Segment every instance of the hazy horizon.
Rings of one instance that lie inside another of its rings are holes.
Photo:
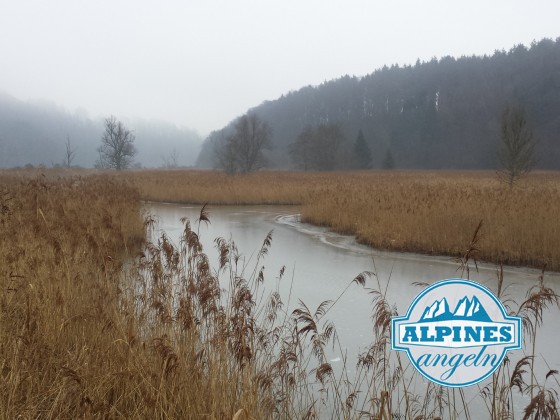
[[[0,72],[0,91],[24,101],[52,103],[72,113],[79,112],[93,118],[113,114],[119,117],[166,121],[195,130],[202,136],[223,126],[252,107],[308,85],[316,85],[346,75],[361,77],[385,65],[405,65],[446,56],[481,55],[546,38],[556,39],[560,34],[556,25],[560,2],[540,1],[530,4],[520,1],[473,2],[457,5],[442,1],[399,1],[381,4],[364,1],[322,1],[268,3],[245,0],[233,3],[222,0],[202,3],[137,1],[83,3],[61,0],[45,3],[35,0],[0,5],[0,52],[4,60]]]

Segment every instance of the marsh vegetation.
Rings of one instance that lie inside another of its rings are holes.
[[[262,172],[231,177],[219,172],[203,171],[144,171],[124,174],[136,186],[144,200],[170,202],[224,204],[300,204],[303,221],[328,227],[339,233],[355,235],[360,242],[381,249],[418,252],[439,255],[462,256],[478,224],[482,221],[478,246],[480,259],[496,263],[531,266],[540,269],[545,266],[550,270],[560,270],[560,176],[553,172],[534,173],[523,179],[512,189],[498,181],[494,172],[376,171],[323,173],[281,172]]]
[[[389,323],[396,310],[385,294],[386,279],[378,278],[375,270],[359,273],[346,281],[349,287],[364,288],[371,298],[371,336],[369,348],[355,360],[345,361],[356,368],[356,381],[335,370],[326,355],[328,346],[337,346],[336,319],[329,319],[331,305],[339,305],[338,295],[312,308],[301,301],[293,312],[286,310],[288,298],[274,290],[263,295],[264,285],[290,280],[285,269],[265,274],[262,268],[274,241],[273,234],[264,237],[249,265],[230,238],[215,238],[219,258],[211,260],[201,241],[202,227],[212,219],[203,207],[194,220],[184,219],[180,242],[171,241],[166,234],[146,236],[154,225],[154,218],[141,218],[141,199],[180,201],[208,201],[223,194],[222,201],[301,203],[306,218],[320,222],[319,204],[350,212],[371,208],[370,215],[385,214],[391,227],[389,215],[408,202],[400,214],[412,215],[402,222],[443,231],[458,223],[465,231],[457,241],[460,268],[475,270],[473,258],[485,255],[486,239],[495,237],[482,227],[494,225],[489,213],[510,202],[505,190],[493,205],[487,203],[501,188],[481,176],[475,187],[463,174],[433,179],[431,174],[312,174],[304,181],[299,174],[259,174],[255,176],[223,178],[218,173],[128,173],[121,176],[91,175],[27,174],[1,173],[0,210],[0,338],[0,416],[4,418],[337,418],[474,418],[463,392],[428,384],[421,394],[410,389],[412,370],[405,359],[390,350]],[[558,418],[557,372],[552,368],[542,377],[534,369],[535,344],[545,311],[558,309],[558,295],[538,276],[522,302],[505,301],[510,312],[523,316],[527,357],[502,366],[479,391],[489,417]],[[554,201],[558,195],[556,176],[540,174],[502,217],[502,223],[526,223],[521,239],[510,239],[502,250],[509,251],[515,242],[529,238],[529,228],[539,229],[539,220],[554,233]],[[459,203],[449,203],[432,224],[419,216],[437,215],[436,190]],[[494,291],[504,298],[502,270],[498,269]],[[541,233],[546,250],[557,251],[552,238]],[[473,237],[480,218],[486,221]],[[474,222],[462,225],[458,215]],[[544,254],[554,266],[558,258]],[[545,217],[525,219],[535,212]],[[514,210],[534,202],[530,209]]]

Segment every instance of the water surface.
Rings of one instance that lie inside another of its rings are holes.
[[[347,358],[347,370],[352,373],[358,353],[364,351],[372,341],[372,295],[360,286],[351,283],[355,276],[364,271],[374,271],[378,276],[367,279],[366,288],[386,288],[388,301],[395,306],[399,314],[403,315],[414,298],[422,289],[413,282],[432,283],[441,279],[461,277],[459,266],[452,258],[379,251],[356,243],[353,237],[335,234],[323,228],[299,222],[298,208],[293,206],[209,206],[211,224],[200,224],[200,237],[212,264],[217,267],[218,254],[213,242],[216,236],[234,240],[248,267],[253,268],[256,255],[268,233],[273,229],[272,246],[261,265],[265,266],[265,283],[274,288],[281,267],[287,267],[280,285],[281,296],[290,313],[302,300],[313,312],[322,301],[339,299],[325,317],[334,322],[342,347],[333,350],[329,356],[334,366]],[[553,309],[545,312],[543,326],[537,336],[538,377],[543,378],[549,369],[560,370],[560,343],[559,310]],[[159,223],[156,229],[163,230],[176,244],[183,227],[179,219],[186,216],[194,225],[202,206],[153,203],[145,203],[146,211],[157,216]],[[505,267],[504,274],[507,294],[519,303],[524,299],[526,291],[537,282],[540,271],[521,267]],[[478,273],[472,266],[470,278],[496,291],[496,267],[491,264],[478,264]],[[560,274],[546,274],[545,283],[560,292]],[[426,383],[417,383],[413,387],[424,388]],[[522,356],[523,351],[517,351],[515,359]]]

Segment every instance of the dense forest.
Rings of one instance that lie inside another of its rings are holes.
[[[383,67],[364,77],[345,76],[314,87],[308,86],[253,108],[248,113],[255,114],[270,126],[272,134],[270,150],[264,151],[271,168],[304,168],[297,156],[298,140],[306,137],[317,138],[323,126],[340,129],[344,135],[337,155],[343,157],[327,169],[337,169],[355,166],[351,161],[359,147],[371,153],[371,161],[368,167],[485,169],[497,167],[500,138],[500,121],[505,108],[510,105],[524,108],[536,142],[537,167],[545,169],[560,169],[560,37],[554,41],[546,38],[529,46],[518,45],[508,51],[496,51],[492,56],[446,57],[425,62],[417,61],[415,65]],[[205,141],[197,162],[200,167],[217,167],[215,148],[232,132],[236,119],[227,126],[211,133]],[[359,139],[361,130],[364,139]]]
[[[15,167],[27,165],[39,165],[54,166],[63,163],[68,139],[75,156],[72,165],[91,168],[99,157],[98,150],[104,128],[102,118],[91,119],[83,112],[71,113],[50,103],[32,103],[24,102],[5,94],[0,93],[0,167]],[[168,165],[188,166],[194,163],[200,149],[201,139],[195,131],[178,127],[166,122],[136,119],[123,121],[134,134],[137,153],[134,160],[136,166],[157,167]]]

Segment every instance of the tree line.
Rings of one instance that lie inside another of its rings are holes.
[[[504,110],[509,107],[521,107],[539,146],[534,151],[537,168],[560,169],[560,145],[558,139],[560,124],[560,39],[556,40],[544,39],[528,46],[518,45],[507,51],[497,51],[492,55],[434,59],[405,66],[386,66],[360,78],[347,76],[313,87],[308,86],[252,108],[249,112],[268,124],[271,132],[269,146],[263,153],[271,168],[314,168],[320,170],[366,167],[376,168],[497,169],[501,166],[501,127]],[[214,151],[216,144],[233,133],[236,120],[211,134],[205,141],[197,162],[200,167],[219,167]],[[361,152],[356,151],[359,132],[362,131]],[[366,158],[368,154],[364,142],[372,158]]]

